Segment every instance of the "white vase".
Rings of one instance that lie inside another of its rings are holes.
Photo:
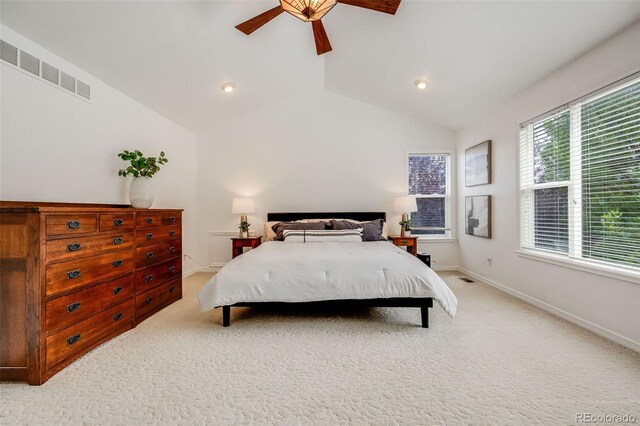
[[[131,181],[129,189],[129,197],[131,204],[135,208],[149,208],[153,204],[154,196],[153,184],[150,178],[139,176],[141,177],[136,177]]]

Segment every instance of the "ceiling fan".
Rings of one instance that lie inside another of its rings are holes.
[[[399,7],[401,0],[280,0],[280,5],[269,10],[236,26],[237,29],[247,35],[252,33],[285,11],[305,22],[311,22],[316,46],[317,54],[321,55],[332,50],[331,45],[321,20],[323,16],[327,13],[338,3],[350,5],[390,14],[394,15]]]

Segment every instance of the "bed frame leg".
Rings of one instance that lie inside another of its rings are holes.
[[[421,311],[422,328],[429,328],[429,307],[428,305],[424,305],[420,307]]]
[[[230,326],[230,306],[224,306],[222,307],[223,311],[223,327],[227,327]]]

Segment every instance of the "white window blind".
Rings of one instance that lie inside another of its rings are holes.
[[[450,224],[451,174],[451,163],[450,154],[432,153],[409,153],[408,158],[408,195],[415,196],[417,205],[418,211],[411,214],[411,234],[435,238],[450,238],[451,228]]]
[[[570,104],[523,125],[521,129],[520,146],[521,245],[523,249],[549,251],[588,261],[602,262],[640,269],[640,80],[636,78]]]

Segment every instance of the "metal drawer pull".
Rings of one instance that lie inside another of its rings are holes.
[[[116,313],[113,317],[113,321],[117,321],[121,319],[123,317],[123,313],[121,312]]]
[[[169,218],[169,222],[172,223],[174,223],[176,221],[176,217],[174,216],[170,216]]]
[[[70,252],[76,251],[80,250],[81,246],[79,243],[74,243],[72,244],[68,244],[67,247],[67,251]]]
[[[153,222],[153,218],[149,217],[150,218],[146,218],[145,222],[148,224],[152,223]]]
[[[174,273],[176,271],[176,267],[174,266],[170,266],[168,269],[168,270],[170,273]]]
[[[175,290],[175,286],[173,286],[169,288],[169,292],[171,293]]]
[[[176,248],[174,247],[170,247],[169,249],[169,253],[174,253],[176,252]]]
[[[76,334],[67,339],[67,343],[68,345],[72,345],[76,343],[76,342],[80,340],[81,334],[79,333],[77,334]]]
[[[153,280],[154,278],[154,276],[150,274],[151,275],[147,275],[145,278],[146,281],[149,282]]]
[[[118,245],[123,243],[123,241],[122,237],[117,237],[113,239],[113,245]]]
[[[67,273],[68,277],[68,279],[74,279],[80,276],[81,272],[80,270],[74,270]]]
[[[153,297],[151,297],[145,300],[145,304],[147,304],[147,305],[153,302],[154,298],[153,300]]]
[[[117,287],[115,287],[112,291],[113,294],[116,295],[122,292],[123,288],[124,287],[119,286]]]
[[[113,267],[117,267],[115,268],[122,266],[123,262],[123,260],[117,260],[113,262]]]
[[[169,236],[172,237],[175,235],[175,231],[174,230],[170,230],[169,232]]]
[[[69,221],[68,224],[68,228],[71,229],[76,229],[80,228],[80,222],[78,221]]]
[[[81,302],[74,302],[76,303],[69,304],[67,307],[67,312],[70,313],[75,311],[79,309],[81,305]]]
[[[116,219],[114,219],[114,225],[117,226],[121,226],[124,222],[124,220],[120,218]]]
[[[148,259],[152,258],[154,254],[153,252],[149,252],[145,254],[145,258]]]
[[[153,233],[147,233],[145,236],[147,240],[149,240],[153,238]]]

